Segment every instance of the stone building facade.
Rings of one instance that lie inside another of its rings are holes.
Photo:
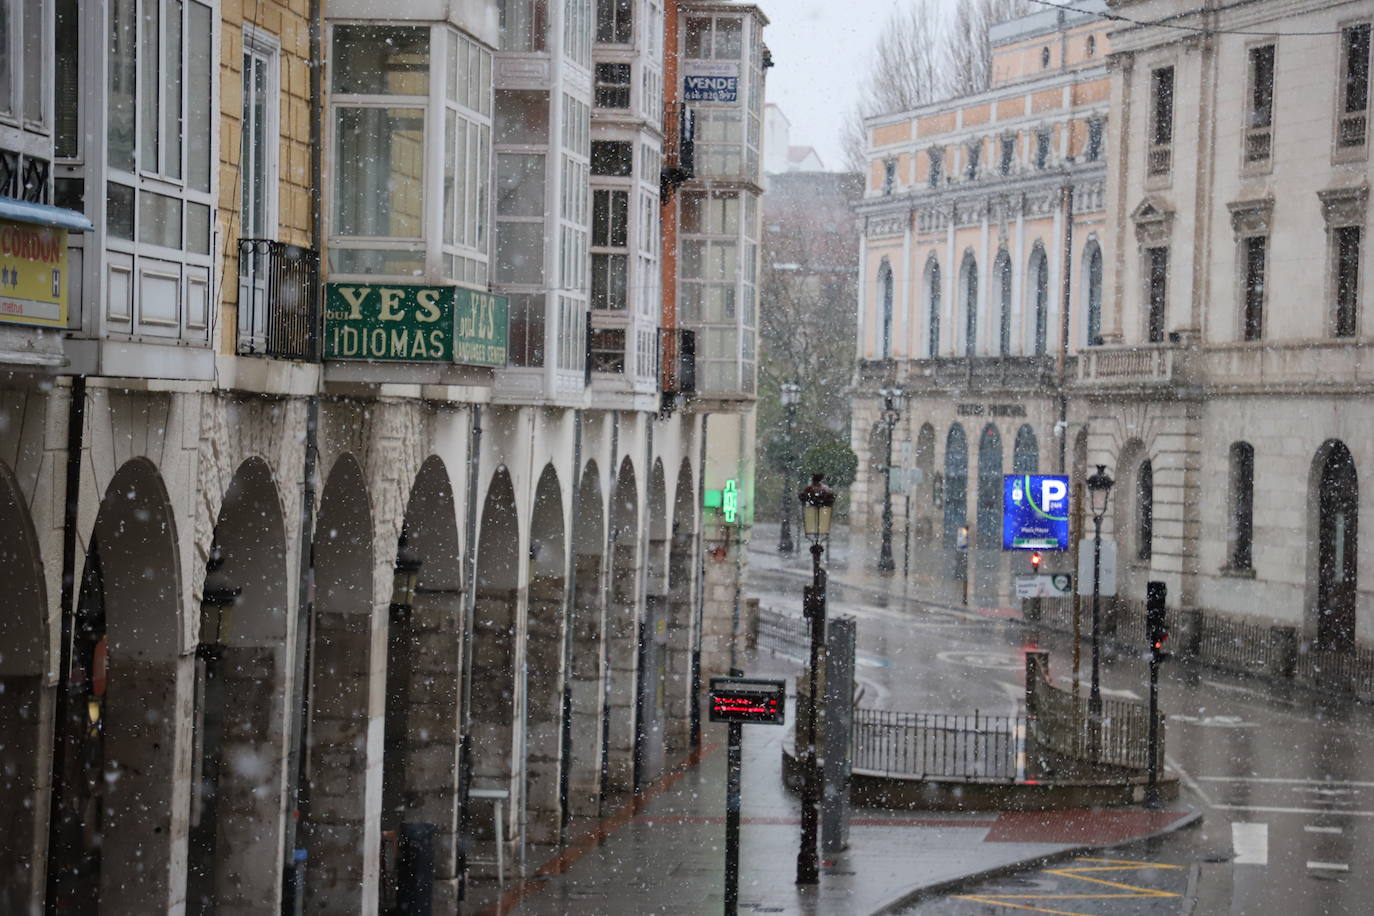
[[[35,37],[36,54],[9,59],[18,102],[0,98],[0,154],[17,179],[0,186],[0,232],[35,238],[5,269],[51,265],[53,295],[0,292],[0,606],[0,813],[12,827],[0,841],[0,911],[272,912],[302,889],[309,912],[374,913],[394,904],[397,851],[419,824],[433,830],[437,906],[452,913],[463,880],[461,850],[489,857],[502,811],[507,873],[537,866],[578,816],[595,815],[651,782],[699,736],[698,685],[732,657],[742,545],[751,519],[753,360],[718,345],[714,387],[694,385],[695,319],[678,312],[678,199],[703,181],[678,130],[688,26],[725,23],[742,68],[759,59],[764,18],[748,4],[625,3],[435,0],[386,9],[362,0],[6,2],[4,14]],[[597,142],[631,145],[635,272],[620,318],[596,312],[598,220],[614,221],[594,198]],[[409,334],[442,308],[451,309],[450,359],[426,359],[379,324],[399,314]],[[363,315],[387,358],[351,359],[330,332]],[[598,89],[598,61],[635,68],[633,117]],[[742,515],[729,526],[701,498],[734,480]],[[590,346],[587,328],[626,328],[619,361]],[[758,195],[757,158],[740,160],[730,189]],[[506,793],[501,807],[471,797],[473,788]],[[25,110],[23,85],[43,89]]]

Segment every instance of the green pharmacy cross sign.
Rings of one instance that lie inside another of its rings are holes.
[[[737,482],[733,479],[727,479],[722,494],[722,512],[725,523],[732,524],[736,522],[738,510],[738,501]]]
[[[483,366],[502,366],[507,363],[508,305],[504,297],[450,286],[332,283],[326,285],[325,359],[335,359],[458,363]]]

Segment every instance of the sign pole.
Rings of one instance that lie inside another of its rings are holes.
[[[738,898],[741,791],[741,777],[742,763],[741,758],[742,724],[731,721],[728,725],[727,757],[726,830],[724,916],[737,916]],[[732,674],[739,675],[743,673],[737,669],[732,669]]]

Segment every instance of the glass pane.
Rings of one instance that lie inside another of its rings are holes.
[[[210,188],[211,160],[211,121],[214,108],[211,91],[212,56],[211,52],[212,22],[210,7],[193,1],[188,7],[187,28],[187,88],[188,106],[186,115],[187,153],[187,180],[192,189],[207,192]]]
[[[711,19],[707,18],[689,17],[686,24],[685,55],[689,58],[708,58],[710,54],[711,26]]]
[[[134,209],[135,193],[133,188],[115,183],[107,183],[107,230],[111,236],[132,241],[134,236]]]
[[[532,52],[545,51],[545,36],[547,29],[547,0],[502,0],[500,7],[501,39],[501,50]]]
[[[497,156],[498,186],[497,215],[505,216],[541,217],[545,212],[544,171],[544,156],[540,154],[501,154]]]
[[[633,145],[627,142],[605,141],[593,141],[591,145],[591,171],[593,175],[628,177],[633,174]]]
[[[458,188],[457,187],[458,176],[461,172],[458,162],[458,143],[457,139],[458,119],[455,111],[447,111],[445,118],[444,167],[443,190],[443,241],[445,245],[454,245]]]
[[[340,107],[335,109],[335,205],[334,232],[338,235],[419,238],[422,230],[424,109],[388,109]]]
[[[0,112],[8,114],[13,112],[13,101],[12,66],[0,67]],[[8,3],[0,4],[0,47],[6,50],[7,61],[11,38],[10,8]]]
[[[331,246],[329,253],[331,271],[340,274],[371,274],[395,276],[414,276],[423,273],[424,267],[423,253],[415,251],[354,249]]]
[[[166,35],[163,70],[165,76],[164,93],[164,126],[162,138],[165,145],[164,174],[174,178],[180,178],[182,174],[182,9],[181,0],[174,0],[167,7],[168,14],[165,29]]]
[[[499,223],[496,239],[496,261],[495,272],[497,282],[540,284],[543,279],[543,223],[506,223]]]
[[[138,242],[177,249],[181,248],[181,236],[182,200],[145,191],[139,194],[139,207]]]
[[[24,88],[24,119],[31,122],[46,123],[43,94],[44,54],[45,43],[43,39],[44,28],[42,0],[24,0],[23,44]]]
[[[55,156],[76,158],[79,154],[79,18],[79,0],[58,0],[55,12],[56,51],[54,97],[55,121]],[[3,90],[0,86],[0,109],[4,109]],[[0,46],[4,39],[0,34]],[[0,75],[0,83],[6,78]],[[0,24],[1,34],[4,24]]]
[[[742,40],[742,20],[721,18],[716,20],[714,57],[718,59],[737,60],[741,58]]]
[[[341,25],[333,27],[333,88],[336,93],[427,95],[429,83],[429,29],[425,27]]]
[[[210,209],[208,205],[188,202],[187,206],[186,247],[189,252],[208,255],[210,251]]]
[[[111,0],[110,11],[111,32],[109,49],[108,132],[108,154],[111,168],[132,172],[135,167],[135,111],[137,20],[136,0]]]
[[[267,201],[268,182],[274,177],[268,174],[268,160],[269,146],[274,140],[267,132],[268,125],[267,112],[269,79],[267,59],[255,57],[253,61],[252,114],[254,129],[253,143],[250,148],[251,157],[252,227],[258,237],[268,237],[274,234],[273,227],[268,226]]]
[[[1368,104],[1370,43],[1371,27],[1368,23],[1345,29],[1346,49],[1346,78],[1344,111],[1348,113],[1361,112],[1365,110]]]
[[[539,91],[497,91],[496,96],[497,105],[495,119],[496,142],[500,144],[541,145],[548,143],[549,125],[549,99],[547,93]]]
[[[160,59],[157,49],[160,45],[160,4],[156,2],[145,2],[143,10],[142,30],[140,46],[144,52],[142,56],[141,81],[142,91],[140,95],[141,138],[139,153],[139,167],[148,171],[157,171],[159,167],[158,140],[161,114],[158,88],[161,84]]]

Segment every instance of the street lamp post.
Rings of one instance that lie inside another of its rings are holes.
[[[884,475],[884,498],[882,518],[880,552],[877,567],[880,572],[892,572],[895,568],[892,550],[892,514],[891,481],[893,451],[892,444],[896,425],[900,417],[904,393],[900,387],[885,387],[878,392],[883,400],[883,417],[886,429],[886,449]]]
[[[787,382],[780,385],[780,400],[785,410],[786,428],[786,466],[780,491],[782,495],[780,540],[778,546],[779,554],[792,555],[795,551],[791,530],[791,521],[790,486],[792,482],[791,475],[797,460],[795,438],[795,421],[796,407],[800,401],[801,389],[799,383]]]
[[[1102,704],[1100,688],[1100,583],[1101,527],[1114,481],[1106,472],[1105,465],[1098,465],[1096,472],[1085,481],[1090,497],[1094,527],[1091,677],[1089,704],[1089,714],[1093,729],[1091,733],[1095,739],[1102,712]]]
[[[803,774],[801,825],[801,843],[797,860],[797,884],[817,884],[819,878],[818,835],[821,774],[816,751],[817,738],[818,674],[824,650],[826,605],[826,574],[821,562],[830,530],[835,494],[823,481],[823,474],[812,474],[812,483],[801,492],[800,499],[803,511],[803,530],[811,545],[810,550],[813,561],[813,584],[805,589],[804,612],[810,623],[809,699],[807,713],[806,746]]]

